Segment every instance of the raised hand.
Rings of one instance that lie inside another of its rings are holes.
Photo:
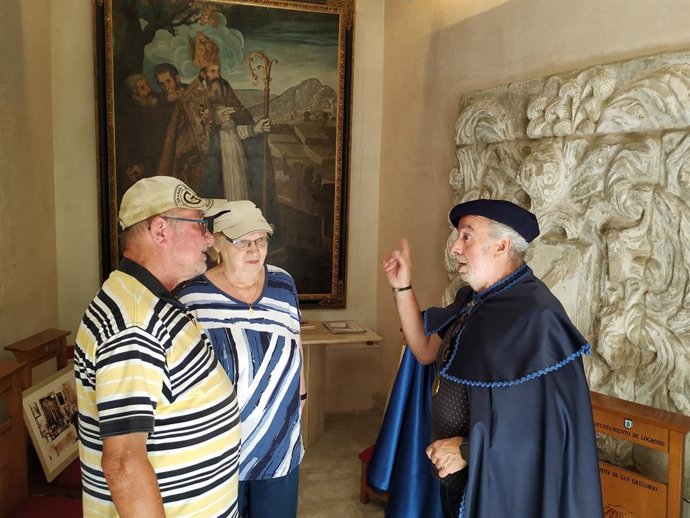
[[[408,239],[402,238],[400,242],[400,249],[392,251],[387,259],[383,261],[382,265],[388,281],[392,287],[397,288],[403,287],[411,285],[411,263]]]
[[[215,114],[216,114],[216,123],[222,126],[226,126],[230,124],[236,111],[235,107],[227,106],[217,107]]]

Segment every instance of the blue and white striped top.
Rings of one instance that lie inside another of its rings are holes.
[[[293,278],[282,269],[267,264],[263,291],[252,307],[220,290],[204,276],[197,277],[184,285],[177,293],[180,299],[194,315],[209,336],[216,354],[235,387],[239,404],[241,425],[240,480],[270,479],[285,476],[300,463],[303,453],[301,438],[299,389],[302,360],[299,346],[300,317],[296,287]]]

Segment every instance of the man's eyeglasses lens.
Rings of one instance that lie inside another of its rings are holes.
[[[208,229],[208,219],[195,219],[179,217],[168,216],[164,216],[164,219],[168,219],[170,220],[186,222],[195,223],[201,227],[202,233],[206,233]]]
[[[252,243],[258,248],[266,248],[269,241],[269,237],[261,237],[254,240],[250,240],[242,239],[236,240],[228,239],[234,246],[241,250],[247,249]]]

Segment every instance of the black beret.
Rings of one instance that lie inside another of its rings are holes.
[[[459,221],[463,216],[472,215],[485,217],[508,226],[512,228],[520,234],[528,243],[535,239],[540,233],[537,219],[534,214],[509,201],[501,200],[478,199],[458,204],[452,208],[449,214],[449,218],[454,227],[457,227]]]

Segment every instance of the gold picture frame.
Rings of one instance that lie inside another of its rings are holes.
[[[354,0],[130,0],[94,0],[96,86],[98,98],[99,184],[102,277],[106,277],[120,262],[118,213],[122,195],[131,184],[142,177],[161,175],[180,177],[202,197],[250,200],[262,209],[267,220],[275,227],[266,263],[283,268],[294,277],[302,308],[345,307],[348,181]],[[214,85],[208,67],[220,60],[220,85]],[[232,109],[230,122],[222,120],[220,107]],[[262,118],[270,119],[270,129],[257,129]]]
[[[78,411],[75,378],[73,365],[69,365],[22,392],[22,404],[25,424],[48,482],[52,481],[62,470],[78,457],[78,437],[75,418]]]

